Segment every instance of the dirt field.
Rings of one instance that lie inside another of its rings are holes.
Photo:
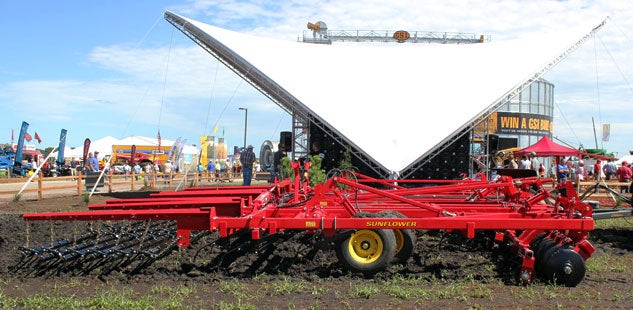
[[[22,261],[19,246],[32,247],[71,237],[86,229],[87,224],[74,222],[37,222],[26,224],[19,215],[23,213],[50,211],[86,210],[86,205],[78,196],[45,199],[41,201],[3,202],[0,206],[0,271],[0,308],[34,308],[51,307],[45,302],[52,300],[59,307],[75,307],[79,301],[80,307],[115,308],[209,308],[232,309],[271,308],[313,308],[393,309],[432,308],[527,308],[532,309],[551,308],[633,308],[633,229],[601,228],[591,233],[591,240],[597,251],[587,262],[587,273],[583,282],[576,288],[559,287],[538,281],[527,287],[517,286],[514,281],[515,260],[492,248],[491,237],[483,233],[470,240],[457,235],[438,232],[420,232],[414,255],[404,264],[395,265],[371,278],[349,273],[340,267],[330,244],[316,237],[302,234],[282,235],[279,239],[258,243],[231,253],[209,246],[212,235],[203,237],[187,249],[177,250],[139,271],[130,272],[133,266],[123,267],[103,275],[98,268],[85,275],[79,269],[35,275],[29,268],[14,269]],[[91,203],[104,202],[107,196],[93,196]]]

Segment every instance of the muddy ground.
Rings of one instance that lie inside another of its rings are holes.
[[[518,286],[514,278],[517,259],[492,248],[491,236],[482,232],[474,239],[465,239],[458,235],[439,232],[419,232],[416,250],[405,264],[395,265],[372,277],[349,273],[338,264],[331,243],[316,236],[301,234],[283,234],[262,242],[242,244],[238,250],[228,252],[219,245],[213,245],[214,235],[204,235],[187,249],[175,250],[141,269],[136,263],[114,268],[93,268],[85,274],[81,267],[61,271],[55,268],[35,270],[30,266],[15,269],[24,261],[20,246],[32,248],[59,240],[74,237],[85,231],[90,224],[79,222],[34,222],[27,224],[21,218],[22,213],[53,211],[86,210],[86,205],[79,196],[50,198],[39,201],[3,202],[0,206],[0,296],[15,298],[39,295],[71,296],[76,299],[98,295],[101,291],[127,289],[137,294],[162,294],[156,287],[187,287],[194,288],[181,305],[194,308],[338,308],[390,309],[395,308],[575,308],[633,308],[633,231],[619,228],[598,229],[591,233],[591,241],[597,251],[591,259],[604,264],[617,264],[618,268],[592,268],[590,262],[584,281],[574,288],[559,287],[537,280],[528,287]],[[296,283],[293,289],[280,290],[277,283]],[[100,203],[111,197],[95,195],[90,203]],[[105,225],[118,223],[94,223],[91,225]],[[393,279],[408,279],[397,284]]]

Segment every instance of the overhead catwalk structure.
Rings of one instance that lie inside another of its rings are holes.
[[[305,43],[328,44],[332,44],[332,42],[368,42],[429,43],[454,44],[462,44],[483,43],[485,40],[490,41],[490,36],[478,35],[471,33],[447,32],[414,31],[396,30],[328,30],[326,23],[322,21],[307,24],[308,31],[304,31],[301,41]],[[312,32],[311,36],[306,32]]]
[[[340,42],[336,44],[309,44],[258,37],[216,27],[166,11],[165,19],[292,116],[293,120],[293,157],[298,158],[308,155],[311,142],[318,142],[326,149],[329,159],[335,161],[341,158],[346,149],[350,150],[352,164],[365,174],[381,178],[420,179],[453,179],[465,174],[470,175],[478,171],[471,158],[475,128],[487,122],[492,113],[514,98],[579,47],[604,25],[605,21],[591,27],[568,27],[517,39],[476,44],[400,44],[396,43],[375,45]]]

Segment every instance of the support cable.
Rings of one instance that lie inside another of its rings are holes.
[[[160,132],[160,127],[164,103],[164,99],[165,97],[167,80],[169,65],[174,34],[174,30],[173,29],[171,35],[170,39],[170,43],[168,51],[167,60],[165,68],[164,80],[162,94],[161,99],[161,103],[159,111],[158,124],[158,132]]]
[[[623,71],[620,67],[610,51],[606,46],[602,40],[603,39],[599,38],[602,45],[612,61],[615,66],[626,83],[629,89],[633,92],[633,88],[630,83]]]
[[[210,99],[209,101],[207,113],[206,118],[204,124],[205,125],[204,129],[204,133],[209,136],[210,130],[208,130],[208,126],[213,100],[216,82],[219,69],[219,65],[220,63],[218,60],[216,63],[216,68],[215,72],[212,86]]]
[[[559,104],[555,104],[555,105],[563,118],[568,127],[569,128],[576,139],[578,141],[579,145],[582,145],[582,143],[580,139],[569,122],[566,116],[560,107],[560,105]]]
[[[596,91],[598,110],[598,114],[599,124],[601,125],[603,124],[601,116],[601,109],[600,94],[598,65],[597,52],[596,36],[594,34],[594,57],[595,71]],[[602,138],[601,141],[601,149],[603,144],[602,143]],[[595,134],[595,125],[594,127],[594,136]]]

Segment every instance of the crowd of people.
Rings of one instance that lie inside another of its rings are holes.
[[[529,155],[523,155],[518,161],[511,153],[503,164],[503,168],[514,169],[530,169],[535,171],[535,175],[542,177],[549,177],[554,178],[558,182],[569,180],[576,182],[593,180],[597,181],[602,180],[616,180],[620,182],[629,183],[633,180],[633,168],[631,164],[624,160],[618,168],[613,159],[608,159],[605,163],[600,159],[596,160],[595,164],[586,166],[583,160],[572,160],[572,158],[563,158],[557,164],[553,162],[547,170],[544,165],[539,161],[535,152],[531,152]],[[622,193],[629,193],[631,190],[628,186],[621,189]]]
[[[546,176],[546,171],[542,163],[538,159],[536,152],[532,152],[528,155],[523,155],[518,161],[513,154],[510,154],[503,164],[503,168],[514,169],[534,170],[535,176],[544,177]]]

